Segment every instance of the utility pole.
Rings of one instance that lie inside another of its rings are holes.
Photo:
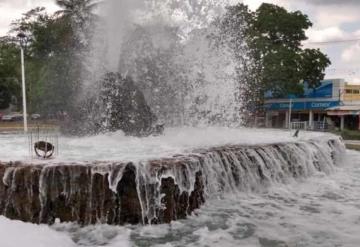
[[[20,32],[17,37],[18,37],[20,42],[21,56],[21,63],[22,81],[22,90],[23,108],[23,118],[24,132],[26,133],[28,132],[27,113],[26,91],[25,78],[25,74],[24,55],[24,48],[26,47],[27,39],[26,35],[24,33]]]

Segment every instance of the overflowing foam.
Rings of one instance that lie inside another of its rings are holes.
[[[54,159],[54,161],[134,161],[146,160],[153,158],[170,157],[175,154],[182,153],[188,153],[195,149],[237,144],[250,145],[264,144],[278,142],[288,142],[303,141],[311,139],[326,138],[332,135],[318,132],[300,132],[300,138],[292,138],[292,132],[280,130],[262,129],[237,129],[209,127],[207,128],[168,128],[163,136],[140,138],[126,136],[121,132],[111,133],[88,137],[79,138],[59,137],[59,156]],[[28,160],[29,155],[27,137],[21,134],[17,135],[13,134],[0,134],[0,161]]]
[[[314,177],[291,181],[284,185],[268,186],[265,191],[254,193],[223,194],[219,200],[215,198],[208,201],[205,206],[194,215],[185,220],[179,221],[166,225],[134,226],[118,227],[120,226],[96,225],[84,227],[69,223],[57,224],[52,226],[34,225],[10,220],[0,217],[0,242],[2,247],[26,247],[45,246],[49,245],[66,247],[81,246],[148,246],[222,246],[226,247],[245,246],[312,246],[316,247],[337,246],[357,247],[360,240],[358,232],[359,228],[358,206],[360,202],[360,154],[356,152],[349,152],[347,159],[343,162],[341,167],[336,168],[336,172],[330,175],[326,175],[322,172],[316,173]]]
[[[0,245],[3,247],[29,247],[42,246],[65,247],[75,247],[76,245],[68,235],[64,233],[57,232],[45,225],[37,226],[32,224],[28,224],[18,221],[13,221],[0,216]]]
[[[180,161],[183,166],[180,167],[173,164],[164,169],[163,167],[155,168],[149,164],[140,163],[137,167],[137,187],[140,203],[142,207],[143,219],[147,219],[150,222],[158,217],[159,212],[164,206],[162,202],[161,186],[164,178],[173,178],[181,193],[185,191],[187,195],[191,195],[195,190],[195,186],[198,174],[201,174],[204,191],[204,196],[205,200],[228,193],[251,192],[262,191],[267,185],[287,183],[295,178],[305,178],[313,175],[320,171],[326,174],[330,174],[341,161],[343,154],[344,146],[337,138],[330,140],[326,138],[321,140],[291,143],[275,144],[256,147],[242,148],[223,148],[211,150],[204,150],[199,155],[191,156],[185,161]]]
[[[211,147],[202,143],[198,148],[189,140],[177,139],[183,145],[181,154],[165,157],[160,155],[154,160],[134,160],[130,163],[125,163],[120,160],[101,162],[76,163],[64,161],[33,166],[11,164],[2,166],[3,183],[0,187],[1,196],[7,199],[0,208],[0,213],[10,217],[16,217],[33,222],[52,222],[57,216],[62,220],[70,220],[85,224],[100,222],[112,224],[121,224],[128,223],[127,218],[121,217],[121,213],[131,211],[134,217],[130,223],[140,223],[165,222],[183,217],[209,199],[229,193],[254,192],[261,191],[270,185],[287,183],[293,179],[310,177],[320,171],[329,175],[342,160],[344,146],[339,137],[327,134],[311,133],[303,134],[304,140],[290,137],[278,138],[278,143],[265,143],[275,137],[266,135],[275,131],[261,130],[226,130],[222,129],[222,134],[229,133],[231,136],[217,142],[213,141]],[[164,217],[167,204],[163,202],[164,195],[171,196],[162,191],[167,187],[174,188],[185,201],[181,202],[182,208],[175,213]],[[24,189],[26,205],[37,205],[38,208],[30,208],[24,211],[18,207],[19,194],[17,190],[19,183],[28,185]],[[206,141],[202,136],[208,132],[196,130],[197,136],[191,136]],[[244,138],[244,133],[252,134],[248,141],[239,142],[237,138]],[[133,202],[131,210],[126,208],[127,199]],[[63,207],[70,211],[70,215],[63,214]],[[186,151],[185,149],[190,142],[192,148]],[[253,142],[256,137],[262,141]],[[108,207],[102,207],[105,200]],[[193,133],[188,130],[186,137]],[[276,134],[287,133],[279,130]],[[166,140],[166,135],[158,139]],[[173,133],[171,140],[176,140]],[[14,210],[19,212],[13,215]],[[79,201],[75,204],[69,202]]]

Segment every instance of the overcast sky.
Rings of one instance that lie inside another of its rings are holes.
[[[315,43],[320,42],[360,39],[360,0],[243,0],[253,11],[263,2],[273,3],[284,7],[292,11],[299,10],[308,15],[314,25],[307,33],[309,37],[309,42],[316,42],[305,45],[308,47],[315,48],[319,48],[330,57],[332,64],[327,71],[326,78],[344,78],[350,82],[356,82],[360,83],[360,41],[356,41],[337,43]],[[49,12],[54,12],[57,8],[53,0],[0,0],[0,35],[5,35],[9,29],[9,25],[12,21],[21,17],[21,14],[34,7],[43,6],[47,8]]]

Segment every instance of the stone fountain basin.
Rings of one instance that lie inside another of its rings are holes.
[[[240,191],[257,191],[277,183],[286,183],[293,179],[305,178],[317,172],[331,173],[340,162],[345,150],[341,139],[335,135],[311,132],[301,132],[299,138],[293,138],[289,131],[254,129],[230,129],[220,128],[192,129],[170,129],[161,137],[138,138],[126,137],[120,133],[84,138],[62,138],[59,156],[52,160],[39,160],[31,159],[27,156],[28,146],[20,140],[25,137],[7,134],[1,136],[0,169],[0,215],[28,222],[53,224],[57,219],[63,222],[76,222],[82,225],[100,223],[117,225],[128,224],[167,223],[171,221],[184,218],[202,205],[208,198],[227,193],[236,193]],[[10,160],[23,160],[15,162]]]

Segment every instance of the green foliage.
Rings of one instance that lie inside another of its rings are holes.
[[[56,4],[63,9],[58,11],[57,10],[56,15],[59,15],[76,18],[78,22],[83,24],[87,22],[87,18],[95,16],[93,13],[94,9],[98,6],[99,2],[94,2],[94,0],[56,0]]]
[[[308,82],[309,87],[314,89],[315,88],[319,86],[321,80],[323,80],[325,75],[324,71],[326,67],[330,65],[330,61],[326,55],[322,53],[319,49],[305,49],[302,53],[302,63],[303,79]]]
[[[360,140],[360,131],[356,130],[344,130],[341,132],[341,136],[346,140]]]
[[[317,87],[320,82],[324,77],[324,70],[330,63],[329,59],[322,53],[318,50],[312,49],[302,49],[302,42],[307,39],[304,31],[313,25],[306,15],[302,14],[300,11],[290,12],[283,8],[272,4],[267,4],[263,3],[255,12],[250,11],[246,5],[242,4],[227,7],[226,12],[223,16],[216,21],[221,30],[221,36],[228,39],[221,39],[229,43],[240,66],[239,83],[242,87],[241,88],[245,111],[243,114],[261,114],[263,108],[264,96],[266,92],[271,91],[273,97],[286,97],[290,94],[301,95],[303,92],[303,87],[300,82],[307,81],[309,86],[313,88]],[[247,46],[244,47],[243,40],[246,40]],[[244,68],[246,68],[246,73],[244,73]]]
[[[256,59],[262,63],[258,71],[258,79],[262,82],[260,85],[264,92],[268,91],[272,91],[274,97],[286,97],[290,94],[301,95],[303,92],[302,86],[300,82],[306,80],[311,88],[316,88],[324,77],[324,71],[327,66],[331,64],[326,55],[315,49],[302,49],[301,42],[307,39],[304,31],[313,25],[306,15],[302,14],[300,11],[290,12],[283,8],[272,4],[263,3],[253,15],[252,25],[249,32],[252,39],[249,43],[254,50]]]
[[[259,7],[255,13],[255,17],[254,26],[255,30],[259,35],[258,39],[258,43],[261,47],[270,51],[272,47],[277,45],[291,49],[298,50],[300,49],[301,41],[306,40],[305,30],[312,26],[312,24],[306,15],[302,14],[300,11],[290,12],[283,8],[272,4],[268,4],[264,3]]]
[[[340,130],[334,131],[331,132],[338,135],[339,135],[345,140],[360,140],[360,131],[358,130],[353,130],[345,129],[341,131]],[[360,148],[360,145],[357,145],[357,148]]]
[[[101,2],[102,1],[88,0],[56,0],[56,4],[63,9],[56,12],[55,15],[57,18],[59,20],[70,25],[74,33],[73,37],[76,41],[76,46],[73,46],[80,50],[86,50],[88,46],[90,38],[93,33],[94,29],[92,28],[92,24],[98,21],[98,16],[92,12],[94,11]]]
[[[71,111],[74,101],[76,93],[80,86],[79,79],[80,81],[81,61],[79,54],[79,43],[74,29],[70,19],[64,16],[54,15],[48,15],[43,8],[36,8],[26,13],[23,18],[14,22],[12,32],[16,34],[20,31],[25,33],[29,37],[29,42],[26,51],[25,66],[26,64],[26,74],[30,111],[36,111],[45,114],[53,114],[59,111]]]
[[[91,11],[98,5],[92,0],[59,0],[55,2],[63,9],[52,15],[47,14],[45,8],[39,7],[33,9],[24,14],[22,18],[13,22],[10,34],[14,37],[20,32],[24,33],[28,38],[28,43],[25,52],[26,83],[28,94],[28,103],[30,112],[39,112],[45,114],[52,114],[58,111],[71,111],[75,103],[77,93],[80,87],[80,81],[82,68],[82,52],[86,50],[91,33],[89,28],[96,16]],[[14,95],[17,99],[21,99],[19,82],[21,78],[20,69],[20,51],[15,38],[9,38],[0,43],[0,108],[7,108]]]
[[[20,64],[20,52],[18,48],[15,44],[11,43],[6,40],[1,40],[0,43],[0,109],[8,108],[12,100],[12,96],[16,96],[20,95],[20,84],[18,78],[19,78]]]

